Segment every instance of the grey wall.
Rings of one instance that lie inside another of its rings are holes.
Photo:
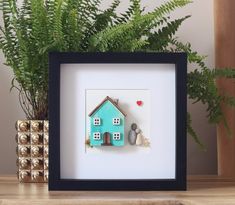
[[[14,126],[16,119],[24,119],[24,115],[19,106],[17,93],[15,90],[9,93],[11,79],[14,77],[12,71],[3,65],[4,61],[2,53],[0,53],[0,131],[0,174],[14,174],[16,171],[16,167],[15,163],[16,159],[15,150],[16,144],[14,139],[16,132]],[[183,42],[191,41],[193,48],[203,54],[208,55],[207,63],[210,67],[214,67],[214,35],[213,12],[213,0],[195,0],[194,3],[171,14],[176,17],[191,14],[191,18],[185,22],[179,31],[178,35]],[[189,101],[188,106],[188,110],[192,113],[193,123],[196,130],[204,142],[207,146],[207,152],[201,151],[189,137],[188,140],[188,173],[193,174],[214,174],[217,172],[216,143],[216,136],[215,127],[208,125],[206,119],[205,107],[199,104],[193,105]],[[147,10],[151,10],[155,6],[164,1],[162,0],[155,1],[149,0],[143,0],[143,5],[145,5]],[[123,12],[129,1],[123,0],[119,10]],[[103,7],[107,6],[112,0],[103,0]],[[2,17],[0,17],[0,24],[2,24]],[[191,65],[189,69],[193,69]]]

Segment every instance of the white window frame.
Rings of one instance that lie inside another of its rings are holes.
[[[121,123],[121,119],[119,118],[113,118],[113,125],[120,125]],[[118,123],[115,121],[118,120]]]
[[[100,132],[94,132],[93,135],[93,140],[100,140],[101,138]]]
[[[121,140],[121,133],[120,132],[116,132],[114,133],[113,134],[113,140],[117,141]]]
[[[97,117],[93,119],[93,124],[94,126],[98,126],[101,125],[101,119]]]

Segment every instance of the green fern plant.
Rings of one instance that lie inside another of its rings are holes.
[[[210,123],[216,124],[222,121],[229,131],[224,115],[221,108],[221,103],[234,107],[235,105],[235,98],[219,93],[215,80],[219,78],[235,78],[235,70],[227,68],[222,70],[212,69],[208,68],[204,62],[205,57],[192,50],[190,43],[183,44],[175,35],[182,23],[191,16],[187,16],[177,19],[171,19],[169,16],[172,11],[185,6],[192,2],[189,0],[169,0],[159,6],[150,12],[146,12],[140,5],[140,0],[130,0],[130,5],[124,13],[117,13],[115,9],[119,6],[120,0],[113,0],[109,8],[101,11],[100,6],[102,0],[23,0],[22,5],[18,5],[15,0],[0,0],[0,9],[3,14],[3,21],[4,25],[0,28],[0,48],[4,53],[6,60],[6,64],[14,70],[14,77],[12,81],[12,88],[18,89],[19,93],[19,101],[28,119],[48,119],[48,53],[52,51],[107,52],[186,52],[188,55],[188,62],[195,65],[195,69],[188,73],[188,80],[187,85],[189,98],[207,105],[207,116]],[[198,145],[203,146],[203,145],[192,127],[190,114],[188,112],[187,130]]]

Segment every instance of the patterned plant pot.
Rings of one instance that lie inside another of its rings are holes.
[[[16,137],[17,147],[16,151],[18,156],[17,163],[18,168],[17,175],[20,182],[48,182],[48,142],[49,138],[48,133],[49,129],[49,125],[48,121],[38,120],[18,120],[16,123],[16,127],[17,133]]]

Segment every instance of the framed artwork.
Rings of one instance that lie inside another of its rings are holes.
[[[49,53],[49,114],[50,126],[49,133],[50,137],[49,150],[49,190],[186,190],[186,98],[187,57],[185,53]]]

